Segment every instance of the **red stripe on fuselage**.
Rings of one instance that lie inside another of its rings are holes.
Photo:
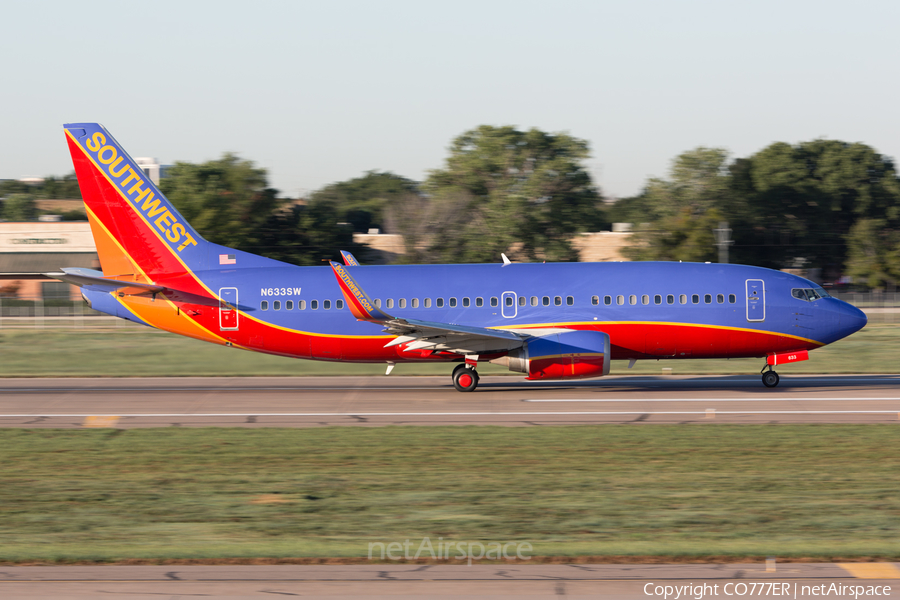
[[[174,256],[168,245],[161,240],[158,234],[124,195],[93,162],[86,152],[71,136],[66,135],[84,201],[94,214],[125,250],[147,275],[155,280],[158,275],[166,275],[171,276],[185,272],[185,267],[178,258]],[[195,281],[186,291],[208,297],[208,292]]]

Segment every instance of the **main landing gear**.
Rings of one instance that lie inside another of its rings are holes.
[[[470,392],[475,390],[479,381],[479,377],[475,369],[469,365],[464,363],[456,366],[452,373],[452,379],[454,387],[461,392]]]
[[[780,378],[778,374],[773,370],[772,366],[767,364],[761,372],[762,376],[762,381],[765,386],[769,388],[775,387],[779,384]]]

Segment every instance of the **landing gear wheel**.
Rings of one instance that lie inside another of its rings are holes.
[[[459,365],[454,371],[452,375],[452,380],[455,388],[461,392],[470,392],[475,390],[478,384],[479,378],[477,372],[464,365]]]
[[[779,384],[780,378],[778,374],[774,371],[769,371],[765,372],[762,376],[762,381],[765,386],[771,388],[775,387]]]

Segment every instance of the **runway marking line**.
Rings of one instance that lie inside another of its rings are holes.
[[[827,398],[793,397],[771,397],[747,396],[739,398],[647,398],[640,399],[626,398],[534,398],[522,399],[521,402],[538,403],[592,402],[597,403],[606,402],[610,403],[615,402],[627,403],[642,402],[777,402],[789,401],[794,402],[844,401],[900,401],[900,397],[831,397]]]
[[[854,577],[860,579],[900,579],[900,570],[892,563],[840,563],[837,565],[849,572]]]

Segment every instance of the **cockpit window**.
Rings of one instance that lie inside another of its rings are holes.
[[[799,299],[810,302],[823,298],[830,297],[828,293],[823,289],[819,287],[813,288],[796,288],[792,289],[792,296]]]

